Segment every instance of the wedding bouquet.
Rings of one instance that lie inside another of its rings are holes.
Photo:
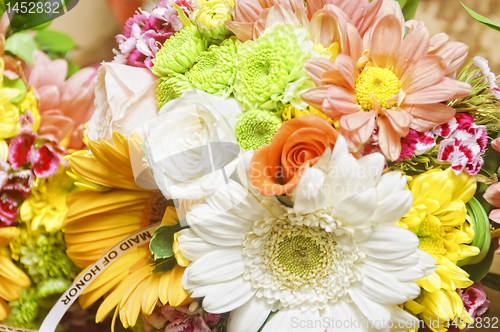
[[[69,161],[67,199],[62,212],[62,236],[54,240],[72,260],[64,279],[81,271],[49,314],[78,299],[84,310],[97,302],[96,323],[109,316],[136,331],[194,332],[359,331],[449,331],[496,324],[482,317],[489,305],[482,283],[495,288],[500,276],[488,273],[500,234],[498,230],[500,199],[497,173],[500,163],[498,131],[500,90],[486,59],[477,57],[467,64],[468,47],[443,33],[432,37],[423,22],[412,19],[417,1],[373,0],[236,0],[163,0],[150,11],[140,10],[126,22],[114,61],[101,63],[95,79],[95,110],[83,135],[86,146],[57,161]],[[26,136],[9,141],[9,163],[14,171],[28,162],[38,181],[37,156],[61,156],[56,141],[31,142]],[[20,218],[27,226],[42,224],[34,214],[37,194],[34,189],[21,208]],[[30,279],[16,269],[15,287],[27,289]],[[13,243],[29,243],[22,231]],[[61,225],[43,223],[48,234]],[[28,119],[29,135],[33,135],[36,122]],[[55,182],[66,174],[50,173]],[[11,255],[15,260],[17,247],[11,244]],[[57,181],[56,189],[67,188]],[[47,89],[40,96],[51,96]]]

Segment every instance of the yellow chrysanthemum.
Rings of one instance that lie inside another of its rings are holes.
[[[34,181],[30,196],[24,201],[20,208],[20,219],[30,226],[33,231],[43,225],[47,232],[54,232],[60,230],[67,211],[66,202],[66,198],[70,192],[74,190],[73,180],[66,174],[66,169],[61,167],[56,174],[48,178],[38,178]]]
[[[3,79],[4,63],[3,59],[0,58],[0,138],[5,139],[13,137],[18,134],[21,127],[19,123],[20,111],[15,105],[10,102],[11,99],[17,96],[21,92],[17,89],[7,88],[2,88]]]
[[[411,300],[406,303],[406,308],[413,312],[415,314],[419,314],[429,328],[434,331],[447,331],[450,326],[457,326],[464,330],[466,324],[473,324],[473,320],[464,308],[462,299],[456,291],[450,291],[443,289],[433,292],[425,292],[415,301]],[[453,320],[449,318],[453,316]]]
[[[35,96],[33,87],[31,87],[21,102],[17,104],[19,109],[22,114],[26,113],[29,110],[34,120],[32,127],[32,131],[36,133],[39,128],[41,123],[41,117],[38,106],[38,101]]]
[[[30,286],[30,280],[28,276],[14,264],[8,256],[8,249],[4,248],[17,236],[18,230],[14,227],[6,227],[4,228],[0,228],[0,321],[4,320],[8,315],[10,311],[7,302],[18,300],[20,297],[20,291],[26,289]]]
[[[70,194],[67,201],[68,213],[63,225],[67,247],[68,256],[80,267],[87,267],[125,237],[146,226],[160,221],[164,224],[175,223],[176,211],[158,190],[146,190],[137,186],[134,179],[129,153],[129,143],[138,143],[124,137],[115,131],[113,134],[114,146],[104,141],[98,142],[88,141],[91,154],[79,152],[72,154],[69,158],[74,176],[80,180],[78,185],[87,189]],[[146,315],[150,315],[158,302],[175,306],[191,302],[188,293],[182,288],[181,283],[184,268],[178,265],[172,270],[163,274],[152,274],[153,267],[147,263],[151,255],[148,245],[132,249],[117,260],[97,278],[80,296],[80,302],[84,309],[106,294],[109,294],[100,306],[96,315],[96,321],[100,323],[116,306],[122,323],[125,327],[134,326],[141,311]]]
[[[455,307],[456,301],[460,300],[460,306],[464,307],[462,301],[454,296],[457,288],[465,288],[473,284],[467,273],[456,265],[458,261],[479,254],[479,249],[470,245],[474,237],[474,229],[466,219],[467,213],[465,204],[472,198],[476,190],[476,182],[475,178],[463,172],[457,177],[449,167],[447,170],[432,170],[418,176],[409,181],[409,187],[414,197],[413,206],[406,216],[399,222],[401,226],[409,229],[419,237],[420,243],[419,248],[434,256],[438,262],[435,273],[416,282],[425,290],[417,301],[426,308],[423,318],[432,321],[429,317],[440,317],[442,321],[440,327],[436,328],[429,326],[433,331],[446,331],[441,327],[445,323],[461,317],[469,317]],[[438,302],[437,306],[429,305]],[[444,312],[448,315],[444,320]],[[415,314],[419,313],[411,311]]]

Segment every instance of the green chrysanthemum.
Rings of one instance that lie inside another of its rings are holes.
[[[33,286],[26,290],[21,292],[21,298],[17,301],[10,302],[9,305],[11,312],[7,320],[10,325],[15,326],[20,328],[31,329],[37,329],[40,327],[35,322],[38,316],[40,311],[40,307],[38,301],[37,288]]]
[[[194,21],[201,33],[210,40],[216,41],[220,41],[225,39],[233,33],[225,27],[225,22],[233,20],[232,19],[231,11],[232,9],[228,2],[224,0],[198,0],[200,7],[193,13]]]
[[[264,31],[264,35],[255,41],[247,41],[239,47],[236,59],[236,63],[238,70],[234,87],[236,99],[243,103],[247,109],[259,108],[269,110],[275,109],[290,102],[296,108],[303,109],[306,105],[300,98],[301,93],[315,86],[304,70],[304,62],[312,56],[322,56],[314,52],[313,42],[309,39],[307,30],[300,28],[295,28],[288,24],[277,24]]]
[[[235,132],[237,138],[240,146],[246,150],[255,150],[264,145],[270,142],[274,135],[281,126],[283,120],[274,113],[264,110],[260,110],[256,109],[243,113],[236,125]]]
[[[156,97],[158,108],[160,108],[169,101],[180,97],[183,93],[186,90],[193,87],[187,78],[187,77],[181,74],[173,74],[160,80],[157,86],[156,93]]]
[[[13,259],[19,261],[24,269],[35,283],[51,278],[62,278],[72,280],[77,275],[80,270],[69,258],[66,254],[66,245],[64,239],[64,234],[60,231],[53,233],[49,233],[40,229],[34,232],[29,231],[23,226],[19,235],[10,245]]]
[[[196,58],[202,51],[206,50],[206,42],[202,37],[195,25],[185,27],[166,40],[163,46],[158,52],[153,60],[153,67],[152,72],[156,75],[161,77],[170,75],[174,73],[185,73],[193,64]]]
[[[236,62],[235,58],[237,51],[239,42],[235,38],[231,38],[224,41],[220,46],[214,45],[210,46],[208,50],[200,54],[196,60],[196,64],[186,73],[186,77],[191,81],[193,87],[223,98],[227,98],[232,92],[234,83],[236,76]]]

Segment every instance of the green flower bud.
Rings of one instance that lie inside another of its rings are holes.
[[[232,20],[231,12],[232,8],[228,2],[224,0],[199,0],[198,2],[200,6],[193,14],[194,22],[202,34],[210,40],[216,41],[220,41],[225,39],[232,35],[232,32],[225,27],[225,23]]]

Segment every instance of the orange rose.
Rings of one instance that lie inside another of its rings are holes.
[[[307,164],[312,165],[322,156],[326,149],[333,147],[339,134],[327,121],[314,115],[305,116],[286,121],[275,134],[271,142],[255,151],[254,155],[251,162],[250,173],[250,179],[253,185],[259,190],[262,195],[270,196],[284,194],[291,191],[298,183],[300,179],[305,165]]]

